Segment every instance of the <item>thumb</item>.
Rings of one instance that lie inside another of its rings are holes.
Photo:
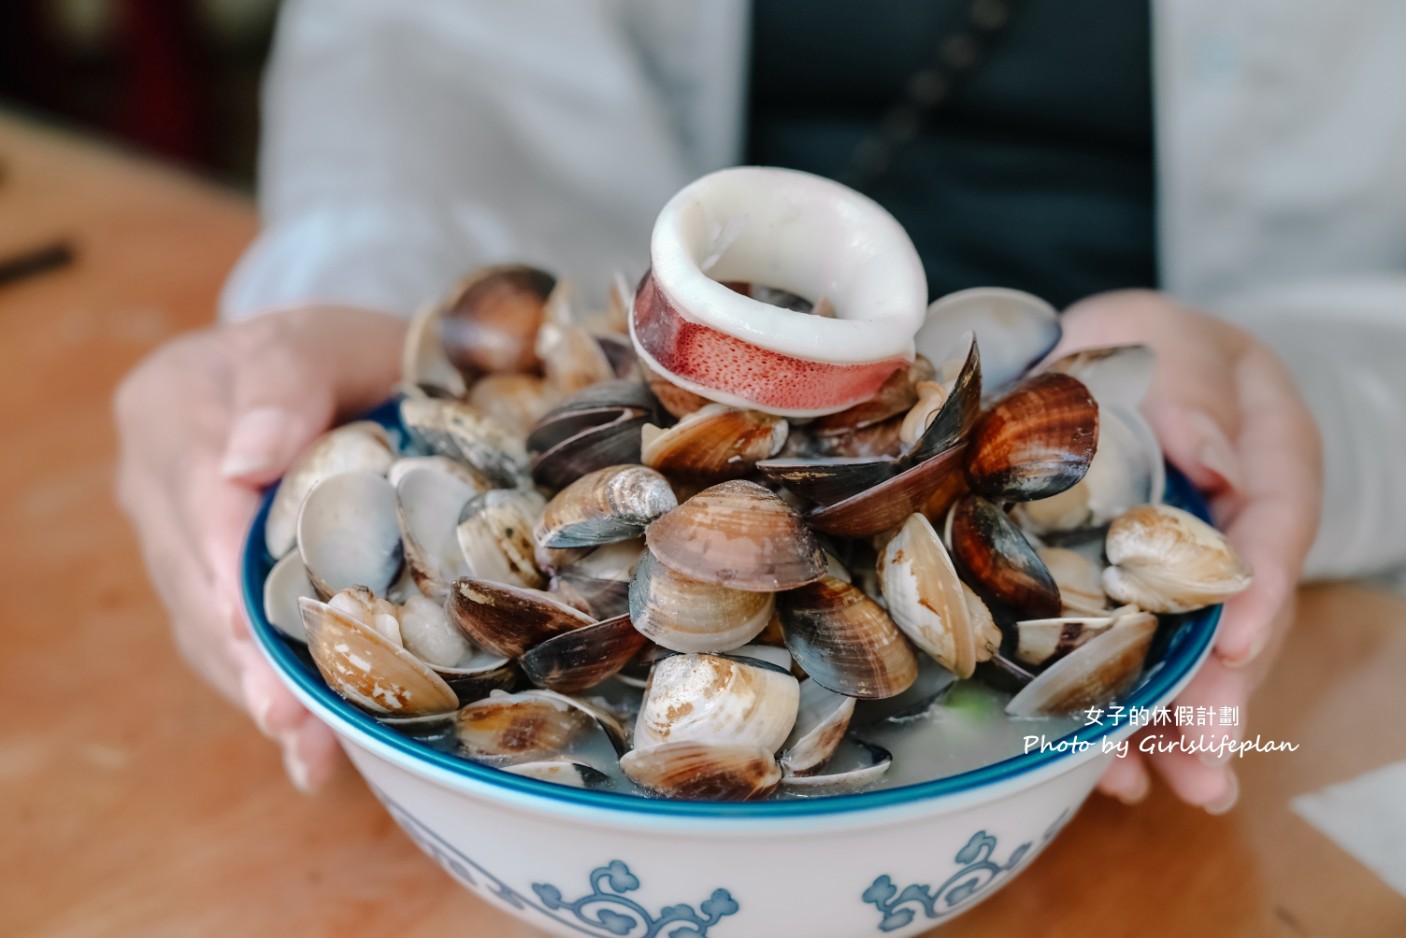
[[[311,307],[270,314],[278,319],[276,324],[258,323],[259,339],[250,350],[241,342],[235,343],[241,360],[235,363],[231,400],[231,421],[220,469],[224,479],[254,485],[268,484],[286,471],[301,452],[340,415],[366,409],[389,395],[396,379],[404,324],[394,317],[353,309]]]

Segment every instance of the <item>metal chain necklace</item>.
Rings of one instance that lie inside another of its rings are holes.
[[[916,138],[929,118],[951,100],[958,85],[984,63],[1020,5],[1020,0],[974,0],[969,4],[962,26],[954,33],[943,36],[935,43],[930,60],[909,78],[902,98],[887,109],[873,132],[857,144],[851,156],[848,184],[862,191],[870,188],[884,177],[892,167],[898,154]]]

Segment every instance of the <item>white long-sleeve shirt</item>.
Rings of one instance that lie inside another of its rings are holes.
[[[600,295],[610,271],[642,272],[652,218],[669,195],[695,175],[735,162],[740,154],[747,19],[746,0],[288,0],[283,11],[266,90],[260,197],[264,228],[228,281],[221,315],[233,319],[300,302],[337,302],[406,314],[477,265],[514,258],[569,273],[587,295]],[[1406,5],[1393,0],[1244,0],[1154,0],[1154,35],[1160,264],[1167,292],[1251,328],[1289,362],[1320,425],[1326,447],[1324,523],[1308,565],[1315,576],[1352,575],[1406,564],[1406,365],[1406,174],[1406,54]]]

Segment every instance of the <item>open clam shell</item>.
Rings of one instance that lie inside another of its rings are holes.
[[[494,489],[473,497],[462,507],[456,530],[457,539],[470,575],[476,578],[537,589],[546,585],[546,579],[535,564],[536,545],[531,534],[546,505],[542,497],[532,489]]]
[[[448,358],[440,335],[441,319],[444,308],[443,303],[430,303],[421,307],[409,321],[405,340],[402,349],[402,380],[412,389],[417,389],[429,396],[462,398],[468,389],[465,377]]]
[[[764,630],[771,616],[774,601],[771,593],[739,590],[686,577],[661,563],[647,550],[636,568],[628,589],[629,614],[636,630],[658,645],[680,652],[724,652],[745,645]]]
[[[916,463],[947,451],[968,438],[979,419],[983,380],[980,348],[974,336],[962,359],[962,365],[950,389],[946,389],[940,404],[934,413],[921,397],[915,404],[917,422],[922,428],[905,459],[910,463]]]
[[[403,551],[394,490],[383,475],[365,471],[353,471],[330,476],[318,483],[305,497],[297,522],[299,552],[309,579],[319,596],[326,598],[346,588],[361,585],[383,596],[401,573]]]
[[[276,629],[286,636],[301,642],[307,642],[298,601],[302,598],[316,598],[317,593],[308,577],[300,556],[295,552],[285,556],[274,565],[265,580],[263,597],[265,616]]]
[[[633,738],[638,747],[683,742],[755,746],[771,754],[779,750],[795,725],[799,706],[799,683],[790,673],[754,660],[706,654],[683,654],[666,658],[655,663],[643,696]]]
[[[1131,603],[1152,612],[1187,612],[1224,601],[1250,586],[1251,570],[1222,533],[1186,511],[1167,505],[1143,505],[1128,510],[1111,524],[1104,545],[1110,565],[1103,573],[1103,586],[1108,595],[1120,603]]]
[[[636,465],[617,465],[592,472],[571,483],[548,502],[534,530],[537,545],[548,548],[571,548],[590,547],[629,539],[640,535],[649,523],[677,506],[677,500],[667,479],[656,470]]]
[[[448,712],[458,707],[458,697],[446,682],[422,661],[369,626],[338,609],[312,599],[304,598],[299,603],[311,655],[328,686],[346,699],[371,713],[415,716]]]
[[[394,452],[384,426],[371,421],[358,421],[338,427],[322,435],[300,456],[283,476],[269,511],[265,528],[265,546],[274,558],[283,558],[296,546],[298,516],[303,501],[311,489],[324,479],[345,472],[359,471],[385,475],[394,460]]]
[[[627,613],[629,607],[628,590],[644,550],[643,538],[636,538],[601,546],[557,570],[549,585],[549,590],[560,595],[566,603],[585,609],[598,619],[610,618]]]
[[[1017,639],[1015,656],[1018,661],[1034,667],[1042,667],[1060,659],[1111,627],[1116,617],[1110,616],[1066,616],[1049,619],[1021,620],[1015,624]]]
[[[735,744],[712,744],[693,742],[677,742],[634,749],[621,758],[620,765],[627,777],[640,786],[658,795],[679,800],[720,801],[743,801],[759,799],[773,792],[781,780],[781,770],[771,753],[760,747]]]
[[[748,474],[756,463],[778,453],[787,440],[788,426],[786,419],[759,411],[739,409],[720,404],[710,404],[692,412],[670,428],[664,430],[649,423],[642,430],[641,460],[644,464],[671,477],[711,482],[740,478]]]
[[[1092,395],[1077,379],[1058,373],[1045,373],[1027,379],[989,407],[973,430],[965,468],[973,491],[999,501],[1031,501],[1049,497],[1072,487],[1083,478],[1093,460],[1099,437],[1099,409]]]
[[[1055,663],[1037,676],[1009,701],[1005,710],[1011,715],[1029,717],[1056,714],[1074,713],[1095,706],[1102,706],[1128,690],[1140,674],[1157,628],[1157,618],[1149,613],[1136,613],[1119,617],[1114,625]]]
[[[746,480],[732,480],[707,488],[651,524],[646,533],[647,546],[660,562],[687,577],[737,589],[772,592],[813,582],[825,573],[826,559],[814,534],[792,507],[770,490]]]
[[[465,577],[455,581],[446,607],[451,620],[462,633],[474,643],[514,659],[519,658],[530,648],[560,634],[591,625],[594,621],[591,617],[561,602],[549,593],[490,581]]]
[[[1000,507],[981,496],[970,495],[958,500],[948,516],[948,541],[954,562],[966,581],[984,598],[994,599],[1027,618],[1052,618],[1058,616],[1062,607],[1059,588],[1033,546]]]
[[[960,678],[969,678],[984,655],[979,654],[994,638],[986,633],[979,634],[971,615],[967,592],[945,547],[929,521],[921,514],[912,514],[880,553],[879,570],[880,585],[891,617],[901,631],[921,649]],[[999,644],[999,632],[994,641]]]
[[[1039,547],[1036,551],[1059,588],[1064,615],[1087,615],[1098,616],[1108,609],[1108,600],[1102,586],[1102,565],[1090,557],[1071,549],[1062,547]]]
[[[614,379],[616,375],[615,366],[600,342],[582,326],[572,321],[553,321],[549,319],[538,333],[537,352],[543,363],[547,386],[555,395],[568,395],[596,384]]]
[[[467,402],[504,427],[530,427],[545,414],[558,399],[557,393],[535,374],[489,374],[477,380],[467,392]]]
[[[777,607],[788,650],[813,681],[835,692],[856,698],[886,698],[902,693],[916,680],[918,667],[915,653],[887,613],[859,588],[829,575],[819,581],[778,595]]]
[[[448,595],[448,585],[456,578],[470,573],[456,534],[456,521],[465,505],[483,489],[430,463],[409,468],[400,474],[395,489],[397,510],[406,562],[417,588],[426,596],[442,601]]]
[[[438,315],[440,341],[446,356],[461,373],[529,371],[539,365],[535,349],[537,333],[546,317],[546,305],[558,283],[551,274],[525,265],[505,264],[480,269],[465,279],[445,301]]]
[[[554,758],[502,766],[502,770],[512,774],[574,788],[586,789],[602,787],[609,782],[609,776],[587,763],[576,760],[568,756],[558,756]]]
[[[1160,502],[1166,482],[1162,450],[1152,431],[1141,414],[1112,405],[1101,406],[1098,448],[1085,476],[1072,487],[1051,497],[1018,505],[1015,515],[1026,530],[1046,536],[1080,532],[1095,534],[1117,516],[1136,505]]]
[[[792,732],[783,745],[783,752],[779,761],[785,775],[807,776],[818,773],[834,753],[847,730],[855,710],[855,699],[829,690],[812,679],[800,682],[800,699],[798,716]]]
[[[814,796],[819,795],[834,795],[862,791],[875,783],[887,773],[893,762],[893,756],[887,749],[861,740],[850,740],[841,747],[841,751],[847,748],[853,750],[852,757],[844,760],[851,763],[833,770],[810,774],[785,773],[783,765],[782,787],[793,794]]]
[[[1103,407],[1117,406],[1127,409],[1135,409],[1142,403],[1150,389],[1155,376],[1156,358],[1154,350],[1145,344],[1129,344],[1079,350],[1065,355],[1044,367],[1045,371],[1067,374],[1081,381],[1090,391]]]
[[[545,760],[561,755],[582,742],[593,733],[602,731],[599,721],[590,713],[566,697],[538,692],[524,692],[516,694],[495,694],[459,709],[456,723],[456,734],[460,751],[468,758],[491,765],[504,766]]]
[[[1022,291],[989,287],[978,287],[942,296],[929,306],[925,323],[915,337],[916,350],[938,364],[950,360],[961,349],[967,333],[973,333],[985,353],[985,385],[992,390],[1011,384],[1056,347],[1062,334],[1057,312],[1044,300]]]
[[[526,476],[528,457],[521,437],[511,432],[483,412],[462,401],[447,399],[407,397],[400,402],[400,413],[402,422],[410,436],[429,453],[456,459],[471,467],[493,486],[511,487],[520,483]]]
[[[529,679],[536,685],[566,694],[579,693],[595,686],[624,668],[646,644],[646,638],[633,627],[627,614],[612,618],[563,633],[538,644],[524,654],[519,663]]]

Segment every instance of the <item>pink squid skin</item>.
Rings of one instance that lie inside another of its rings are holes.
[[[790,411],[840,410],[870,398],[896,369],[909,363],[901,356],[855,364],[836,364],[811,361],[764,349],[707,326],[686,319],[658,286],[651,271],[646,273],[636,293],[632,314],[635,340],[669,376],[684,379],[703,389],[712,389],[742,398],[761,410]]]

